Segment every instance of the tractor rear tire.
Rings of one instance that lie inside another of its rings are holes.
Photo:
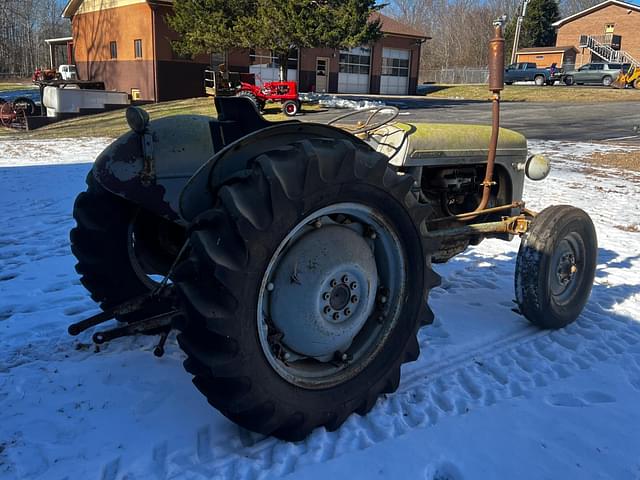
[[[103,188],[90,172],[86,180],[88,187],[86,191],[79,194],[74,205],[73,215],[78,225],[70,231],[71,249],[78,261],[75,268],[81,276],[80,281],[103,310],[109,309],[130,299],[149,293],[157,286],[157,282],[148,275],[135,253],[141,247],[134,245],[133,226],[140,213],[140,208]],[[147,309],[117,317],[119,321],[130,322],[162,313],[170,306],[160,301]],[[154,252],[156,259],[164,256],[163,261],[156,261],[156,274],[161,275],[167,271],[173,252],[167,254]],[[145,217],[145,227],[152,223],[162,225],[168,221],[155,217]],[[160,243],[156,230],[152,226],[150,235],[154,241]]]
[[[433,322],[433,314],[426,304],[429,290],[439,283],[439,276],[432,271],[430,259],[437,245],[421,236],[424,219],[433,213],[432,207],[418,204],[410,192],[412,177],[398,175],[387,166],[388,159],[366,147],[331,139],[309,139],[258,155],[241,175],[219,189],[217,206],[200,214],[192,223],[189,256],[177,266],[174,279],[186,310],[186,320],[177,339],[188,357],[183,366],[194,376],[193,383],[221,413],[246,429],[291,441],[301,440],[319,426],[335,431],[353,412],[363,415],[373,408],[380,394],[394,392],[399,385],[401,364],[418,359],[419,347],[416,336],[420,326]],[[299,329],[298,336],[319,335],[293,350],[297,327],[308,318],[325,320],[323,313],[334,319],[346,315],[343,325],[347,328],[352,320],[365,322],[342,352],[329,346],[329,358],[324,359],[303,350],[315,349],[321,334]],[[377,275],[362,278],[339,269],[353,267],[360,252],[366,249],[375,244],[376,261],[388,266]],[[292,303],[299,307],[296,315],[278,315],[276,307],[291,308]],[[322,235],[342,234],[345,241],[321,243]],[[367,214],[378,230],[378,234],[359,219]],[[389,263],[386,251],[399,261]],[[312,295],[315,301],[299,300],[306,295]],[[363,250],[351,243],[364,244]]]
[[[242,91],[238,92],[237,96],[246,98],[250,100],[254,104],[256,108],[259,112],[263,110],[264,108],[264,104],[263,102],[259,102],[257,97],[256,96],[256,95],[249,91],[245,90],[240,90]]]
[[[597,259],[597,238],[594,226],[589,216],[583,210],[567,205],[550,206],[538,214],[533,220],[528,231],[522,239],[516,262],[515,284],[516,300],[521,313],[536,326],[546,329],[555,329],[564,327],[574,321],[581,313],[589,297],[593,284]]]

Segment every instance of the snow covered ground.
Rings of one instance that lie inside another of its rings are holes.
[[[151,354],[156,338],[142,337],[116,341],[95,352],[88,332],[75,339],[65,334],[68,324],[99,311],[78,281],[68,243],[73,198],[83,189],[89,163],[108,141],[90,139],[49,142],[26,141],[17,149],[0,140],[0,479],[86,479],[109,480],[157,479],[360,478],[397,478],[452,480],[497,478],[640,479],[640,232],[640,175],[584,165],[579,159],[590,152],[616,147],[556,142],[532,142],[531,149],[549,154],[556,163],[547,181],[525,185],[530,208],[569,202],[590,211],[599,232],[599,266],[590,302],[576,323],[558,332],[539,331],[511,310],[517,242],[488,241],[439,268],[444,283],[430,295],[437,321],[420,332],[421,357],[405,367],[399,392],[381,399],[367,417],[352,416],[337,432],[316,431],[304,442],[291,444],[245,432],[214,411],[193,387],[181,364],[183,357],[172,336],[166,356],[158,360]]]

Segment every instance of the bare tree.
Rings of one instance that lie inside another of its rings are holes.
[[[421,65],[422,69],[468,67],[485,67],[487,62],[488,41],[492,32],[492,21],[502,15],[514,15],[521,0],[488,0],[482,3],[475,0],[396,0],[386,9],[387,13],[432,37],[423,47]]]
[[[68,20],[60,18],[63,5],[59,0],[0,0],[0,56],[0,75],[7,76],[28,76],[39,66],[48,65],[48,48],[43,40],[47,38],[69,35],[70,27]]]
[[[562,17],[565,17],[591,7],[597,4],[602,2],[602,0],[560,0],[560,9]]]

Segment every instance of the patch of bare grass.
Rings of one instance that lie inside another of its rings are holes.
[[[24,138],[37,139],[95,137],[107,137],[116,138],[130,129],[126,123],[124,109],[107,112],[65,120],[30,132],[22,132],[0,127],[0,137],[16,139]],[[213,97],[202,97],[166,102],[148,104],[141,107],[149,112],[151,119],[156,119],[174,115],[180,115],[184,114],[216,116]],[[280,104],[274,104],[268,103],[264,115],[267,120],[274,121],[281,121],[291,119],[282,113]],[[323,109],[317,105],[302,104],[302,113],[309,113]]]
[[[620,152],[596,152],[585,158],[583,160],[589,163],[598,165],[611,167],[638,172],[640,172],[640,150],[632,150],[634,151]]]
[[[508,102],[551,102],[584,103],[640,101],[640,89],[619,89],[599,87],[566,86],[562,85],[538,87],[533,85],[508,85],[502,93],[502,100]],[[487,85],[443,85],[432,85],[432,91],[426,93],[426,97],[459,100],[484,100],[489,101],[491,97]]]

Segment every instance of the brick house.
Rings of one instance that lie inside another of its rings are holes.
[[[257,82],[272,80],[278,76],[278,62],[269,51],[240,49],[229,52],[226,58],[215,55],[203,55],[190,59],[176,54],[171,47],[171,41],[179,38],[166,24],[166,16],[172,12],[173,0],[68,0],[62,15],[71,20],[75,62],[81,79],[104,81],[107,89],[127,92],[142,100],[160,101],[204,95],[204,71],[211,65],[226,62],[230,71],[255,73]],[[377,12],[373,18],[379,18],[382,24],[383,38],[371,45],[342,50],[322,48],[303,49],[293,54],[288,63],[288,78],[299,82],[300,91],[319,91],[335,93],[363,93],[410,94],[416,91],[421,46],[428,36]]]
[[[565,18],[553,24],[557,30],[556,45],[573,46],[577,49],[576,60],[576,67],[591,62],[637,63],[640,59],[640,5],[616,0],[607,0],[603,2]]]
[[[517,51],[516,56],[516,62],[533,62],[540,68],[549,68],[554,62],[559,67],[566,67],[575,65],[576,55],[578,51],[574,46],[562,46],[560,47],[537,47],[523,48]]]

